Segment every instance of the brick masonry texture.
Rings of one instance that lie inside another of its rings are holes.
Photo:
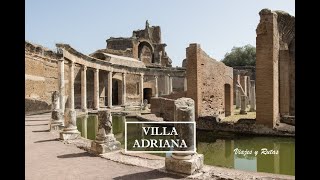
[[[195,102],[195,113],[196,117],[215,116],[224,117],[228,110],[228,115],[232,114],[233,94],[233,69],[230,67],[224,65],[223,63],[211,58],[201,49],[199,44],[190,44],[186,51],[187,61],[187,97],[192,98]],[[225,95],[229,96],[226,99]],[[227,108],[226,103],[228,106]]]

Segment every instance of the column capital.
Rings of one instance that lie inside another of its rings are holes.
[[[142,73],[139,74],[143,77],[145,75]]]
[[[95,72],[99,72],[99,69],[95,68],[94,70]]]
[[[155,76],[153,77],[157,79],[158,77],[159,76]]]
[[[87,66],[83,65],[82,64],[82,69],[85,70],[87,70]]]
[[[128,73],[122,73],[122,75],[124,78],[127,74]]]
[[[76,64],[72,61],[70,61],[69,64],[70,67],[75,65]]]
[[[60,58],[62,59],[58,59],[58,61],[62,61],[60,62],[64,61],[64,58]]]

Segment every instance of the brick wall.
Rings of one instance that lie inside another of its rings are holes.
[[[228,98],[229,102],[227,103],[229,106],[228,111],[231,115],[232,111],[231,106],[233,103],[233,72],[232,68],[224,65],[223,63],[211,58],[202,50],[198,44],[190,44],[187,50],[187,97],[192,98],[195,102],[195,113],[196,117],[215,116],[217,115],[221,117],[225,116],[226,107],[225,100],[225,91],[229,93],[230,98]],[[228,90],[225,90],[225,84],[230,85]]]

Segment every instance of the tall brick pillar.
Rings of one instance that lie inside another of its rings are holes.
[[[273,127],[279,117],[279,91],[278,93],[279,85],[278,81],[279,79],[278,65],[279,49],[279,35],[277,27],[277,14],[268,9],[264,9],[259,12],[260,18],[260,22],[256,30],[257,37],[256,38],[256,117],[257,123],[266,125],[270,127]]]

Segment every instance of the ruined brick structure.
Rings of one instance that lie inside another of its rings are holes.
[[[150,104],[151,97],[156,97],[164,95],[168,95],[174,92],[184,91],[185,68],[175,68],[171,67],[171,61],[165,51],[165,44],[161,44],[161,34],[159,25],[150,27],[147,22],[145,29],[134,31],[132,37],[128,38],[111,38],[107,40],[107,49],[100,49],[89,55],[85,55],[77,51],[67,44],[57,44],[57,52],[49,50],[41,46],[32,44],[26,41],[25,46],[25,55],[26,73],[25,113],[42,112],[51,110],[51,94],[55,91],[61,92],[60,100],[61,100],[60,108],[70,107],[78,109],[96,109],[115,106],[140,106],[146,98]]]
[[[281,116],[295,116],[295,18],[287,13],[282,11],[272,11],[268,9],[264,9],[259,12],[260,18],[260,22],[256,30],[257,35],[256,42],[256,85],[257,113],[256,115],[257,123],[264,124],[270,127],[276,126],[275,125]]]
[[[232,114],[233,96],[233,69],[216,60],[211,58],[201,49],[199,44],[190,44],[186,51],[187,79],[187,97],[192,98],[195,102],[195,111],[196,119],[200,117],[206,117],[210,116],[223,117],[228,116]]]
[[[172,63],[171,59],[168,56],[165,50],[166,44],[161,42],[161,30],[160,26],[154,26],[150,27],[148,21],[147,21],[145,25],[145,29],[133,31],[132,36],[130,37],[112,37],[106,40],[107,44],[106,49],[99,50],[96,52],[103,52],[117,55],[130,57],[138,59],[144,63],[148,67],[157,67],[161,66],[166,67],[172,67],[171,63]]]

